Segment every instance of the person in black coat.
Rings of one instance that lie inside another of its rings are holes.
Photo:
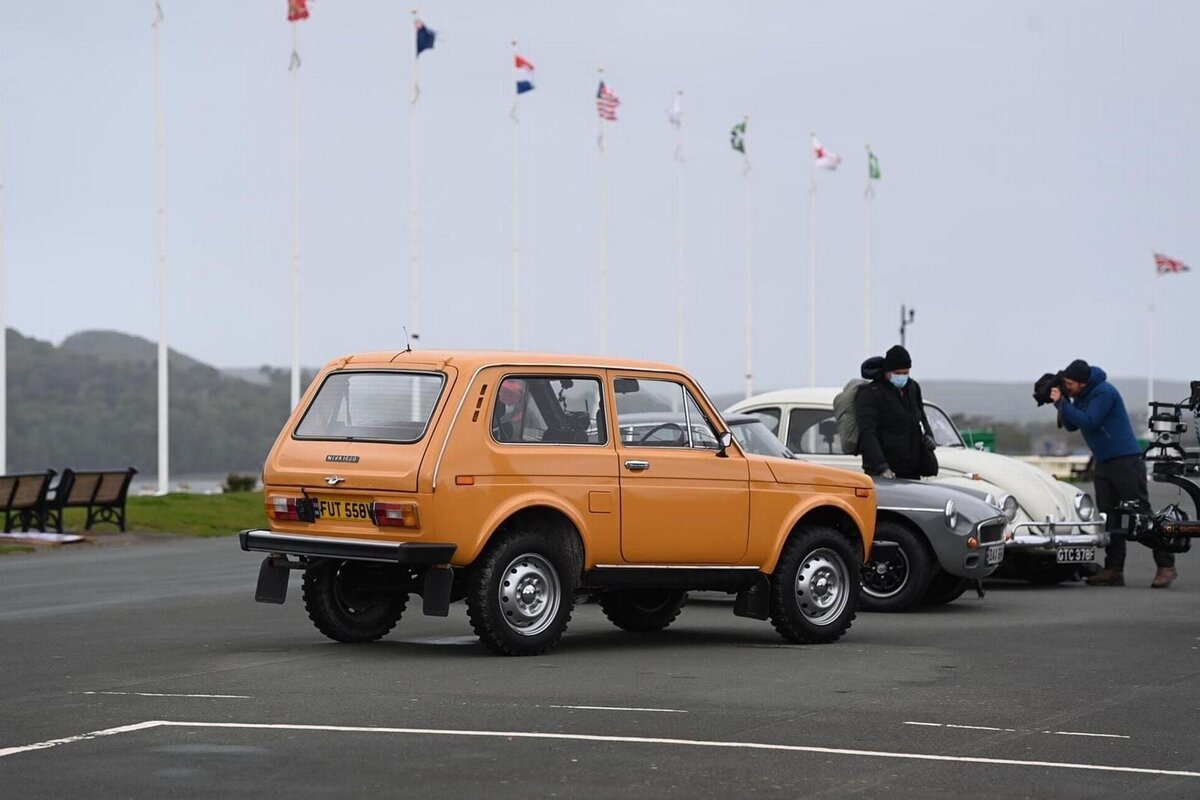
[[[863,365],[863,377],[872,381],[859,389],[855,397],[855,414],[859,430],[858,449],[863,459],[864,471],[873,476],[914,479],[938,473],[930,426],[924,410],[920,386],[910,375],[912,361],[909,353],[903,346],[897,345],[889,349],[884,357],[868,359]]]

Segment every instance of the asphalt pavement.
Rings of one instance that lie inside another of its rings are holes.
[[[1167,591],[1149,589],[1153,568],[1148,549],[1132,544],[1125,588],[994,583],[982,600],[970,593],[947,607],[900,615],[860,614],[844,640],[829,646],[787,646],[766,623],[733,617],[730,604],[707,595],[692,601],[669,631],[650,635],[627,634],[610,625],[595,604],[580,605],[559,647],[546,657],[495,657],[473,638],[461,602],[445,620],[409,612],[391,636],[373,645],[342,645],[323,639],[304,614],[296,575],[285,606],[258,605],[251,599],[259,560],[229,538],[72,549],[0,558],[0,790],[7,797],[206,797],[222,795],[488,797],[975,797],[1198,797],[1200,787],[1200,559],[1180,556],[1180,580]]]

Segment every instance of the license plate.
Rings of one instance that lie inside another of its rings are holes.
[[[369,523],[371,519],[370,509],[371,503],[351,498],[330,497],[317,500],[317,507],[319,518],[336,521],[357,522]]]
[[[989,546],[986,552],[986,565],[995,565],[1002,562],[1004,555],[1004,544]]]
[[[1057,563],[1081,563],[1095,561],[1095,547],[1079,547],[1062,547],[1057,549],[1056,557]]]

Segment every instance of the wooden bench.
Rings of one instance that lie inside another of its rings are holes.
[[[43,529],[45,522],[45,515],[44,511],[48,489],[55,473],[53,469],[43,472],[14,474],[0,476],[0,500],[5,516],[4,532],[11,532],[16,522],[20,522],[22,531],[29,531],[31,526],[38,530]]]
[[[130,467],[125,470],[99,470],[77,471],[69,468],[64,470],[58,483],[52,494],[44,500],[42,518],[45,525],[52,527],[59,532],[63,532],[63,509],[68,508],[87,508],[84,530],[90,530],[95,524],[108,523],[117,525],[122,532],[126,530],[126,499],[131,480],[137,472],[136,468]]]

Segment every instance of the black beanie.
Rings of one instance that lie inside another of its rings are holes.
[[[908,351],[902,345],[895,345],[888,349],[884,358],[883,369],[885,372],[903,369],[910,369],[912,365],[911,357]]]
[[[1087,383],[1090,377],[1091,368],[1087,362],[1081,359],[1076,359],[1070,363],[1062,373],[1064,377],[1077,383]]]

